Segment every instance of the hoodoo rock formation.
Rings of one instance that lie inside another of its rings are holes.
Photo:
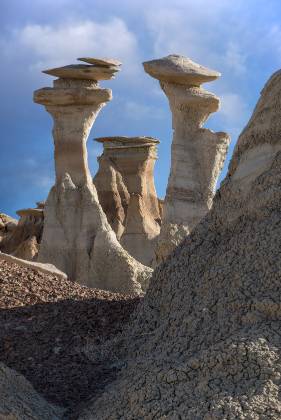
[[[104,148],[103,153],[98,159],[99,163],[99,169],[94,179],[100,203],[112,228],[115,232],[123,247],[136,259],[149,267],[154,257],[155,238],[159,235],[161,222],[160,207],[154,183],[154,167],[157,156],[157,145],[159,141],[150,137],[103,137],[95,140],[102,143]]]
[[[113,355],[125,359],[125,363],[119,362],[123,367],[117,378],[80,416],[80,420],[99,419],[226,419],[281,419],[280,391],[281,366],[280,362],[281,342],[280,330],[281,270],[280,252],[281,242],[281,71],[277,71],[270,79],[264,88],[250,121],[240,136],[232,159],[227,177],[215,197],[213,208],[203,220],[165,262],[156,269],[143,303],[139,308],[123,340],[124,353]]]
[[[33,260],[37,258],[39,249],[39,245],[41,240],[44,222],[44,211],[41,203],[37,203],[38,208],[31,208],[19,210],[18,209],[17,214],[20,218],[16,226],[14,227],[12,232],[4,239],[0,245],[0,251],[1,251],[7,254],[11,254],[19,258],[27,260]]]
[[[164,203],[163,220],[161,231],[156,249],[156,263],[163,261],[170,253],[196,225],[211,208],[217,180],[225,159],[230,139],[227,133],[221,132],[216,133],[202,127],[209,115],[219,109],[219,98],[200,87],[202,83],[209,82],[218,78],[221,74],[197,64],[187,58],[177,55],[170,55],[161,59],[143,63],[145,71],[151,76],[159,80],[162,89],[168,98],[172,116],[173,134],[171,164],[171,169]]]
[[[45,106],[46,110],[52,115],[54,122],[53,134],[55,145],[55,158],[56,180],[55,186],[50,191],[45,208],[45,220],[42,240],[39,255],[39,261],[51,263],[66,273],[70,279],[75,280],[82,284],[102,289],[127,293],[142,293],[142,288],[146,286],[152,270],[136,261],[122,248],[110,226],[100,205],[88,166],[86,143],[89,132],[98,113],[106,103],[111,100],[112,95],[111,90],[99,88],[98,80],[110,79],[119,67],[103,60],[102,64],[98,63],[89,65],[72,65],[46,71],[45,73],[58,77],[52,88],[44,88],[34,92],[34,101]],[[89,62],[97,59],[85,58]]]
[[[8,236],[9,237],[12,233],[15,228],[16,228],[18,221],[7,215],[3,213],[0,213],[0,251],[1,249],[1,245],[2,247],[5,239],[6,241]]]

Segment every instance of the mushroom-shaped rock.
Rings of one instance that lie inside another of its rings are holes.
[[[112,97],[110,89],[101,89],[95,81],[99,79],[105,79],[114,70],[98,66],[77,65],[79,66],[67,66],[47,73],[59,77],[54,83],[53,88],[44,88],[34,93],[34,101],[44,105],[53,118],[54,122],[53,134],[55,146],[56,183],[50,192],[45,207],[45,220],[42,240],[38,260],[45,263],[51,263],[67,274],[70,279],[89,286],[124,293],[140,294],[147,286],[152,270],[137,261],[122,248],[108,222],[99,202],[89,169],[86,144],[89,132],[100,110]]]
[[[160,81],[160,86],[168,98],[172,116],[173,133],[171,167],[164,204],[162,225],[155,253],[155,265],[163,261],[194,227],[211,207],[217,179],[224,163],[230,139],[227,133],[221,132],[216,133],[203,127],[204,123],[212,112],[216,112],[219,108],[219,98],[199,86],[203,83],[217,79],[221,74],[202,66],[185,57],[177,55],[171,55],[158,60],[154,60],[144,63],[144,68],[147,73]]]
[[[151,76],[161,81],[166,82],[181,84],[192,86],[199,86],[203,83],[213,81],[221,76],[220,72],[215,71],[196,63],[190,59],[186,57],[174,54],[163,58],[149,61],[143,63],[145,71]]]

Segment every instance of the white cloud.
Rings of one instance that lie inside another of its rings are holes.
[[[70,21],[56,25],[48,25],[30,24],[15,32],[14,33],[10,42],[6,43],[6,50],[16,55],[17,48],[24,49],[30,56],[31,68],[42,69],[50,67],[65,65],[75,62],[77,57],[86,56],[96,56],[117,58],[124,62],[124,68],[127,73],[134,71],[138,59],[137,42],[133,33],[129,31],[124,21],[118,18],[112,18],[105,23],[101,23],[90,20],[82,21]]]

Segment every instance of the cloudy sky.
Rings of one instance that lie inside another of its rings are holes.
[[[225,175],[229,159],[238,136],[249,117],[265,82],[272,73],[281,67],[281,0],[56,0],[0,0],[1,101],[0,124],[0,211],[13,215],[17,209],[34,206],[35,202],[45,198],[54,180],[53,159],[53,147],[51,134],[52,122],[44,108],[32,102],[33,90],[51,85],[52,79],[40,71],[49,67],[74,63],[78,56],[110,56],[123,61],[123,69],[114,80],[104,82],[102,86],[113,88],[113,100],[99,114],[89,138],[88,147],[90,164],[93,175],[97,168],[96,159],[101,149],[93,141],[94,137],[110,135],[148,135],[156,137],[161,141],[155,177],[158,195],[164,197],[170,164],[171,118],[167,100],[159,87],[158,82],[145,74],[142,67],[143,61],[175,53],[185,55],[202,64],[222,72],[222,79],[205,86],[221,97],[221,110],[210,118],[206,126],[217,131],[226,131],[231,134],[232,140],[227,163],[221,178]]]

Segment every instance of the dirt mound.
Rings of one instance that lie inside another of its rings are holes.
[[[190,420],[245,419],[281,419],[280,393],[281,389],[281,261],[280,257],[281,241],[281,72],[277,72],[267,83],[252,117],[239,139],[227,178],[216,195],[213,209],[166,262],[155,271],[148,292],[128,329],[125,345],[119,353],[125,364],[115,381],[108,386],[100,397],[92,400],[79,419],[186,419]]]
[[[99,343],[120,332],[139,300],[130,297],[83,287],[75,283],[13,264],[0,260],[0,360],[8,366],[23,374],[39,393],[49,401],[57,405],[71,409],[91,396],[98,390],[102,390],[106,383],[115,376],[116,370],[114,366],[102,365],[89,359],[83,350],[90,343],[93,352],[98,348]]]

